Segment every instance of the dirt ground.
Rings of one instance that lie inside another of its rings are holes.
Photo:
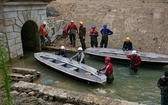
[[[87,29],[87,34],[86,39],[87,47],[90,47],[90,40],[89,33],[91,29],[91,25],[96,25],[98,32],[102,27],[103,22],[108,24],[108,28],[112,29],[114,33],[109,39],[109,43],[108,47],[115,48],[121,48],[124,40],[125,40],[125,37],[130,36],[133,43],[134,50],[135,49],[141,51],[146,51],[159,53],[164,54],[168,54],[168,40],[167,34],[168,32],[168,6],[167,1],[157,0],[57,0],[52,2],[47,6],[52,7],[56,7],[56,9],[60,11],[62,15],[58,17],[56,17],[57,20],[61,19],[70,21],[71,19],[75,20],[75,25],[76,23],[79,27],[79,21],[83,21],[84,25]],[[69,47],[69,42],[67,41],[66,41],[65,45]],[[98,39],[99,44],[101,39],[101,34]]]

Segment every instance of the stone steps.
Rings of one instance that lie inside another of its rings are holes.
[[[40,75],[40,71],[39,73],[36,69],[23,68],[17,67],[13,67],[12,69],[12,73],[9,74],[11,80],[14,81],[21,81],[32,82],[37,79]]]

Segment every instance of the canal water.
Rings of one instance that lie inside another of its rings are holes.
[[[129,74],[128,65],[119,64],[113,63],[114,67],[114,75],[115,79],[113,83],[112,84],[94,85],[89,85],[78,82],[70,78],[68,78],[58,73],[47,68],[39,63],[35,60],[32,52],[25,54],[29,57],[21,59],[19,62],[14,63],[13,66],[25,67],[34,68],[41,72],[41,78],[36,81],[38,83],[52,86],[54,87],[67,89],[81,92],[110,97],[120,99],[137,102],[143,103],[149,105],[159,105],[160,103],[160,91],[157,86],[157,82],[159,78],[163,75],[164,72],[168,67],[147,67],[149,68],[144,67],[140,67],[138,75],[131,75]],[[104,62],[94,59],[87,55],[85,60],[87,64],[94,67],[98,69],[104,66]],[[73,55],[74,54],[69,54],[69,57]]]

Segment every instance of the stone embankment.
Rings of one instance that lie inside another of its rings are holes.
[[[109,97],[98,96],[90,94],[82,93],[77,92],[68,90],[55,88],[48,86],[38,84],[34,83],[30,83],[21,81],[19,82],[14,84],[12,87],[14,91],[11,92],[12,96],[16,98],[14,103],[17,104],[17,103],[21,103],[25,105],[45,105],[49,104],[47,105],[143,105],[135,102],[130,102],[122,100],[109,98]],[[19,98],[21,99],[16,99]],[[27,98],[28,97],[30,98]]]

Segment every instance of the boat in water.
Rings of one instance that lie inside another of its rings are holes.
[[[105,48],[89,48],[87,49],[86,49],[85,53],[89,55],[92,55],[98,57],[106,57],[106,56],[110,57],[115,60],[119,61],[120,60],[121,62],[121,59],[123,63],[129,63],[127,62],[131,60],[125,56],[128,54],[131,54],[131,51],[124,51],[121,49]],[[152,65],[151,64],[155,66],[164,66],[168,64],[168,55],[156,54],[157,53],[143,52],[138,52],[138,54],[141,58],[142,62],[142,64],[147,64],[150,65],[148,64]]]
[[[34,53],[34,56],[36,60],[45,65],[51,68],[55,71],[65,74],[68,76],[72,77],[70,78],[75,78],[77,80],[90,84],[94,83],[101,84],[105,83],[106,81],[106,76],[103,74],[99,74],[97,73],[97,69],[94,68],[85,64],[80,63],[80,64],[76,61],[71,61],[67,58],[61,56],[55,55],[51,53],[44,52],[40,52],[38,53]]]

